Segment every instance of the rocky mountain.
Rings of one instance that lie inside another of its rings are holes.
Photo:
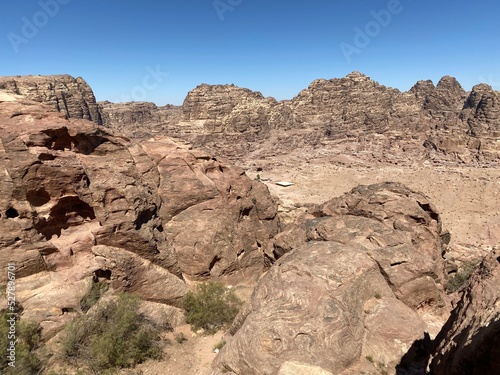
[[[207,372],[211,375],[370,374],[423,374],[428,367],[433,374],[498,374],[498,308],[499,256],[492,249],[469,279],[452,296],[445,293],[450,263],[450,233],[444,230],[440,214],[426,196],[401,184],[388,182],[358,187],[320,204],[302,206],[285,220],[279,215],[278,203],[258,177],[254,180],[218,154],[255,158],[302,147],[327,149],[373,160],[406,163],[421,157],[441,163],[456,160],[491,166],[498,160],[498,93],[480,84],[468,95],[452,77],[444,77],[436,87],[429,81],[418,82],[407,94],[385,87],[356,72],[342,79],[316,81],[291,101],[279,102],[252,91],[231,86],[200,86],[189,94],[182,108],[156,106],[146,103],[113,104],[100,102],[105,127],[95,122],[90,113],[93,94],[86,84],[67,76],[9,78],[0,80],[0,267],[16,264],[16,300],[22,307],[22,317],[40,324],[43,342],[56,337],[66,323],[83,314],[80,303],[96,281],[106,281],[114,291],[130,291],[140,296],[143,309],[175,326],[185,319],[181,301],[193,284],[210,280],[256,288],[226,334],[226,343]],[[143,131],[132,141],[112,131],[118,124],[123,128]],[[181,142],[181,138],[219,152],[214,154]],[[156,132],[158,127],[179,137],[176,141]],[[6,272],[0,276],[0,284],[7,284]]]
[[[444,76],[435,87],[431,81],[419,81],[408,93],[383,86],[357,71],[341,79],[317,80],[291,100],[278,102],[272,98],[264,98],[261,93],[229,85],[200,85],[188,94],[182,107],[182,119],[177,116],[165,117],[160,126],[155,118],[147,122],[151,132],[159,131],[236,160],[248,159],[248,154],[254,159],[265,159],[277,154],[285,154],[300,148],[334,156],[349,154],[366,162],[386,162],[398,164],[411,164],[427,160],[432,163],[477,164],[486,165],[499,162],[499,153],[497,141],[499,129],[498,110],[498,93],[485,84],[475,86],[470,94],[466,92],[454,77]],[[103,108],[103,113],[110,113],[107,126],[134,129],[133,121],[112,121],[112,113],[122,111],[123,105],[106,104]],[[138,132],[137,137],[145,136],[144,132]],[[145,112],[138,108],[138,115]],[[128,107],[133,111],[135,104]]]
[[[486,84],[477,85],[468,94],[454,77],[444,76],[435,87],[431,81],[419,81],[407,93],[384,86],[356,71],[343,78],[317,80],[291,100],[278,102],[273,97],[265,98],[261,93],[231,85],[201,85],[190,91],[181,107],[168,105],[159,107],[152,103],[139,102],[125,103],[96,102],[92,91],[82,78],[75,79],[69,76],[37,77],[5,77],[0,80],[0,87],[50,105],[72,118],[89,119],[131,139],[144,140],[159,134],[181,139],[215,154],[243,162],[250,159],[264,159],[303,148],[307,153],[335,156],[348,154],[363,162],[379,162],[406,165],[427,161],[436,164],[453,164],[484,165],[497,164],[500,159],[497,140],[500,133],[499,106],[499,94]]]
[[[86,120],[74,120],[50,107],[9,92],[0,91],[0,238],[1,267],[6,268],[8,263],[16,264],[17,299],[24,309],[24,316],[40,323],[45,335],[51,336],[72,316],[80,314],[80,301],[88,292],[94,278],[107,279],[114,289],[135,292],[146,301],[177,307],[187,290],[186,281],[217,279],[229,282],[256,280],[274,261],[272,239],[278,230],[276,205],[265,185],[248,178],[242,170],[224,161],[162,137],[139,144],[130,143],[125,139],[108,133],[100,126]],[[6,283],[7,273],[0,276],[0,283]]]
[[[101,114],[103,125],[113,131],[132,139],[139,140],[145,140],[155,135],[167,133],[165,124],[172,124],[177,123],[181,120],[182,112],[182,108],[177,106],[169,105],[158,107],[153,103],[145,102],[117,103],[112,103],[108,101],[98,102],[98,107]]]
[[[98,108],[95,97],[92,90],[82,77],[75,78],[68,75],[59,75],[57,76],[30,76],[0,77],[0,90],[6,90],[34,101],[50,105],[70,118],[90,120],[99,125],[102,124],[101,114]]]

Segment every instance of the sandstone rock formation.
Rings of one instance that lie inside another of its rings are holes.
[[[72,118],[90,119],[130,138],[144,140],[159,134],[182,139],[217,154],[235,159],[267,158],[301,148],[314,151],[319,148],[325,153],[333,155],[349,154],[367,162],[378,162],[404,164],[427,161],[439,164],[447,163],[477,165],[497,164],[500,158],[497,141],[499,132],[498,93],[486,84],[476,85],[470,94],[466,92],[454,77],[444,76],[435,87],[431,81],[419,81],[408,93],[386,87],[358,72],[354,72],[343,78],[317,80],[291,100],[278,102],[272,98],[264,98],[261,93],[230,85],[200,85],[188,93],[182,107],[170,106],[158,107],[152,103],[117,103],[103,102],[96,104],[91,90],[83,79],[66,76],[36,77],[5,77],[0,80],[0,87],[50,105]]]
[[[101,114],[103,125],[116,133],[135,140],[145,140],[155,135],[167,133],[166,124],[178,123],[181,119],[182,113],[182,107],[170,105],[159,107],[152,103],[146,102],[112,103],[108,101],[98,102],[98,107]]]
[[[229,331],[233,336],[214,362],[212,375],[230,371],[235,374],[275,374],[286,361],[295,361],[337,374],[352,374],[382,371],[393,373],[403,357],[408,361],[417,353],[407,353],[411,347],[430,344],[430,336],[435,336],[448,316],[448,301],[443,291],[444,267],[441,222],[438,213],[426,197],[399,184],[385,183],[371,186],[361,186],[310,211],[301,225],[290,227],[276,237],[275,256],[283,255],[261,280],[255,290],[249,305],[242,311]]]
[[[213,279],[231,283],[259,281],[251,299],[230,328],[228,342],[211,367],[210,374],[297,374],[422,373],[430,354],[432,373],[445,374],[498,372],[498,256],[495,252],[482,263],[448,321],[450,302],[443,290],[449,233],[443,231],[440,215],[427,197],[400,184],[386,183],[360,187],[320,205],[302,207],[302,217],[286,225],[278,219],[276,203],[265,185],[246,176],[243,169],[231,165],[220,154],[241,160],[261,160],[300,149],[298,155],[334,155],[369,162],[408,164],[417,162],[456,163],[491,166],[499,161],[498,93],[486,85],[475,86],[469,95],[453,77],[445,77],[435,86],[429,81],[420,81],[406,94],[380,85],[357,72],[340,79],[315,81],[291,101],[278,102],[259,93],[229,85],[200,85],[188,95],[183,107],[157,107],[150,103],[96,103],[85,81],[67,76],[0,78],[0,267],[15,263],[17,298],[24,309],[24,317],[42,323],[44,338],[53,337],[64,324],[80,313],[80,303],[95,281],[109,282],[115,290],[133,291],[147,301],[141,308],[151,319],[160,323],[167,315],[173,325],[183,323],[182,311],[178,307],[189,283]],[[205,148],[205,152],[163,136],[163,132]],[[133,143],[108,131],[115,130],[141,142]],[[7,273],[0,276],[0,283],[6,283]]]
[[[498,133],[498,93],[486,85],[477,85],[469,95],[454,77],[444,76],[435,87],[431,81],[419,81],[408,93],[383,86],[357,71],[343,78],[317,80],[291,100],[278,102],[272,98],[264,98],[261,93],[229,85],[200,85],[188,94],[182,107],[182,120],[177,122],[178,117],[161,115],[165,112],[162,108],[147,116],[161,119],[156,130],[219,154],[238,160],[270,158],[277,154],[285,154],[300,148],[313,153],[318,149],[327,154],[336,155],[351,155],[366,162],[378,162],[404,164],[427,161],[439,164],[447,163],[472,165],[497,163],[500,157],[497,143]],[[123,105],[106,104],[102,108],[108,115],[108,126],[122,129],[135,128],[133,116],[129,123],[124,119],[113,120],[114,114],[124,112]],[[145,104],[128,104],[129,109],[134,112],[137,106],[144,108]],[[139,107],[136,112],[139,117],[146,111]],[[153,134],[155,125],[148,126],[148,133]]]
[[[500,295],[499,291],[500,279],[500,257],[498,253],[492,252],[483,262],[477,271],[470,280],[467,288],[436,341],[436,346],[431,364],[431,373],[436,375],[469,374],[495,374],[500,373],[500,308],[499,301]]]
[[[68,75],[59,75],[57,76],[30,76],[0,77],[0,90],[6,90],[34,101],[47,104],[65,114],[68,118],[85,119],[92,121],[97,124],[102,124],[101,116],[92,90],[88,84],[80,77],[76,79]]]
[[[223,278],[229,282],[258,277],[273,260],[271,238],[277,233],[276,206],[265,185],[249,179],[241,169],[165,138],[160,138],[140,144],[131,144],[125,139],[114,136],[90,121],[69,119],[54,109],[10,92],[0,91],[0,264],[4,270],[9,262],[16,265],[18,300],[24,308],[24,315],[41,323],[45,334],[50,336],[65,322],[80,311],[79,301],[88,293],[93,279],[107,280],[115,289],[135,292],[147,301],[177,305],[187,290],[185,279]],[[0,282],[6,282],[7,273],[0,275]]]
[[[447,234],[442,232],[442,224],[438,212],[425,196],[400,184],[392,183],[385,183],[369,186],[360,186],[338,198],[332,199],[311,213],[319,218],[305,223],[307,240],[322,240],[339,242],[343,244],[361,244],[370,254],[379,266],[396,296],[408,306],[417,311],[429,325],[427,331],[434,335],[438,332],[441,323],[447,316],[447,300],[443,291],[445,280],[443,255],[445,248],[442,238]]]
[[[333,242],[312,242],[291,252],[278,261],[262,279],[255,290],[249,306],[237,320],[232,330],[236,332],[220,353],[213,365],[213,374],[219,374],[229,370],[236,374],[275,374],[286,361],[295,361],[320,368],[335,374],[376,370],[379,365],[383,368],[394,368],[407,350],[416,341],[424,338],[425,325],[414,311],[395,296],[375,260],[366,254],[363,247],[348,246]]]

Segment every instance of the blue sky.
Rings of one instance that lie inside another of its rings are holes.
[[[460,1],[400,0],[228,0],[187,0],[181,1],[121,0],[18,0],[2,2],[0,16],[0,75],[51,74],[68,74],[82,77],[91,85],[98,100],[122,101],[135,99],[155,102],[159,104],[181,104],[188,91],[200,84],[232,83],[281,99],[291,99],[315,79],[342,77],[355,70],[361,71],[380,83],[406,91],[419,79],[432,79],[436,84],[443,75],[456,76],[466,90],[483,80],[500,91],[500,3],[493,0]]]

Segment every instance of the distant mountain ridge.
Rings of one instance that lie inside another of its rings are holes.
[[[436,163],[453,163],[477,165],[497,164],[500,159],[498,140],[500,136],[500,93],[485,84],[475,85],[471,92],[466,92],[455,78],[445,75],[436,86],[430,81],[418,81],[407,93],[381,85],[362,73],[354,72],[343,78],[317,79],[291,100],[278,101],[271,97],[265,98],[261,93],[232,85],[199,85],[188,93],[182,106],[159,107],[152,103],[137,102],[127,103],[96,102],[91,90],[83,79],[66,76],[32,77],[8,77],[0,79],[0,88],[10,88],[13,92],[20,91],[30,99],[51,104],[71,117],[86,118],[134,139],[146,139],[158,134],[174,137],[234,159],[240,159],[251,153],[255,157],[264,158],[302,148],[320,149],[329,154],[350,154],[361,161],[404,164],[425,161]]]

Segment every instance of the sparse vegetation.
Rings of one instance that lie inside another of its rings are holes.
[[[208,333],[213,333],[220,329],[229,325],[237,315],[242,304],[241,300],[236,296],[232,290],[229,290],[219,283],[210,282],[198,285],[194,291],[188,293],[184,298],[183,307],[187,311],[186,320],[191,325],[194,330],[204,329]]]
[[[467,262],[460,268],[457,273],[449,278],[445,287],[447,293],[449,294],[457,291],[461,289],[465,284],[475,270],[477,268],[478,264],[474,262]]]
[[[186,341],[188,340],[184,333],[181,332],[181,333],[175,335],[175,341],[180,344],[182,344]]]
[[[0,357],[0,370],[2,374],[11,375],[9,374],[24,375],[29,375],[38,373],[42,366],[41,362],[34,352],[38,347],[40,339],[40,328],[37,323],[21,320],[16,320],[15,324],[16,328],[15,335],[17,342],[15,346],[15,367],[9,366],[9,361],[7,350],[10,346],[13,336],[9,336],[10,323],[8,320],[15,316],[8,315],[7,309],[0,311],[0,345],[5,351]]]
[[[95,373],[103,374],[112,371],[117,368],[133,367],[149,358],[162,358],[162,347],[159,335],[159,328],[145,320],[143,316],[138,313],[139,299],[131,294],[121,294],[118,299],[105,302],[89,315],[85,315],[76,319],[66,327],[66,335],[63,341],[63,348],[66,359],[79,365],[85,365]]]
[[[365,357],[369,362],[373,363],[374,361],[372,356],[367,356]]]
[[[94,282],[91,287],[91,289],[87,295],[81,300],[80,304],[81,310],[85,313],[93,306],[96,304],[101,297],[109,288],[108,284],[103,282]]]
[[[213,347],[214,351],[216,350],[220,350],[226,345],[226,341],[223,339],[222,339]]]
[[[377,292],[378,293],[375,293],[374,297],[377,299],[381,299],[382,297],[382,295],[381,294]]]

